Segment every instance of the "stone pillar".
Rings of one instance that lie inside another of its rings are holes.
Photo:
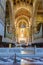
[[[34,40],[34,26],[36,23],[36,17],[37,11],[37,7],[38,3],[37,5],[38,0],[35,0],[33,4],[33,8],[32,17],[32,44]]]

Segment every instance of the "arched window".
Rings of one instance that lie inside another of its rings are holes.
[[[19,24],[20,29],[21,28],[26,28],[26,23],[24,22],[22,23],[21,21]]]

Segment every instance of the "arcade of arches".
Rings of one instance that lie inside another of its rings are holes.
[[[24,43],[22,44],[26,43],[25,44],[37,43],[41,42],[39,43],[43,43],[43,39],[42,41],[43,37],[43,0],[2,0],[4,1],[0,0],[0,23],[1,21],[0,25],[2,22],[2,27],[3,31],[1,32],[0,30],[0,34],[2,37],[2,41],[4,42],[8,42],[12,43],[17,42],[15,43],[19,42],[17,43]],[[3,32],[5,33],[2,33]]]

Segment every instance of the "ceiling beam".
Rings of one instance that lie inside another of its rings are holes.
[[[43,12],[43,10],[36,10],[39,12]]]

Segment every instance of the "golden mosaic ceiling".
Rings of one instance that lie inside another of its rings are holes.
[[[19,9],[15,15],[15,19],[16,18],[19,16],[25,15],[26,16],[30,18],[31,17],[29,12],[28,11],[28,10],[22,8],[20,9]]]

